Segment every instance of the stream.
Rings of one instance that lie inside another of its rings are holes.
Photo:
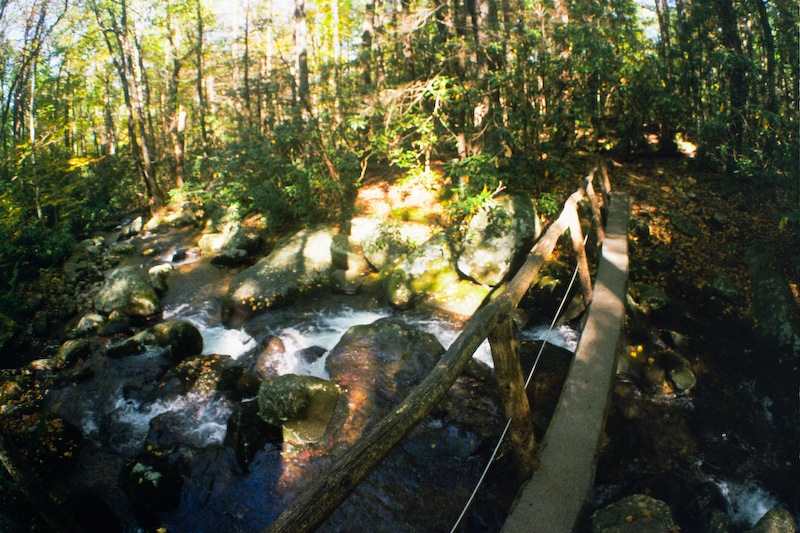
[[[155,350],[118,359],[93,354],[76,372],[83,378],[48,391],[45,407],[80,428],[85,440],[75,470],[60,482],[69,493],[100,495],[118,520],[121,531],[131,532],[162,526],[176,532],[260,531],[276,518],[305,485],[331,463],[324,452],[270,444],[257,451],[245,467],[226,438],[229,424],[244,399],[197,387],[184,391],[168,378],[170,363]],[[414,531],[450,529],[489,458],[503,424],[492,379],[461,378],[447,396],[441,409],[420,424],[357,489],[323,526],[326,531],[360,531],[375,530]],[[220,323],[220,300],[236,270],[215,267],[203,256],[179,254],[180,260],[172,262],[168,292],[161,297],[164,319],[183,319],[195,325],[203,336],[203,355],[212,361],[242,362],[253,358],[271,338],[280,339],[283,351],[272,370],[277,374],[297,374],[328,378],[324,363],[328,353],[351,327],[398,315],[396,310],[378,303],[369,295],[324,294],[297,300],[293,306],[270,310],[250,320],[242,329],[229,329]],[[161,450],[157,454],[180,468],[182,487],[176,509],[158,512],[158,522],[148,523],[121,488],[120,473],[131,459],[150,450]],[[516,486],[499,480],[499,488],[479,497],[465,523],[466,530],[497,529]],[[404,324],[431,333],[447,348],[461,332],[462,321],[430,311],[418,310],[401,314]],[[137,246],[165,250],[154,258],[169,262],[185,235],[158,236],[135,239]],[[549,341],[574,352],[579,335],[566,325],[549,334]],[[547,327],[536,325],[521,332],[522,341],[535,341],[547,334]],[[487,340],[473,356],[487,368],[493,366]],[[147,266],[152,264],[136,253],[123,266]],[[500,468],[494,478],[508,474]]]
[[[132,532],[164,526],[171,532],[257,532],[274,520],[307,483],[332,463],[325,451],[269,444],[256,451],[245,466],[227,439],[231,421],[250,399],[198,387],[186,391],[167,378],[171,364],[154,351],[118,359],[93,354],[79,369],[83,379],[47,391],[46,407],[81,429],[85,441],[73,473],[55,482],[72,494],[101,495],[122,532]],[[725,511],[737,532],[746,530],[776,504],[798,511],[797,435],[790,373],[776,376],[768,365],[759,365],[734,337],[724,346],[715,346],[716,338],[696,342],[698,385],[690,394],[654,393],[618,377],[607,425],[609,438],[601,456],[591,508],[599,508],[630,492],[645,492],[668,502],[683,523],[698,523],[691,510],[705,502]],[[489,458],[504,424],[490,370],[487,378],[461,376],[443,402],[443,407],[429,416],[366,479],[322,527],[320,531],[450,531]],[[122,266],[149,266],[158,261],[173,263],[168,292],[161,297],[164,318],[188,320],[201,331],[206,364],[238,364],[253,358],[273,337],[281,340],[282,352],[271,368],[275,374],[297,374],[326,378],[325,357],[349,328],[399,314],[368,295],[322,294],[254,317],[241,329],[227,328],[220,323],[220,301],[237,270],[217,267],[200,254],[177,252],[198,235],[191,231],[133,238],[138,250]],[[562,324],[549,333],[547,326],[535,322],[519,332],[526,367],[541,338],[562,349],[543,360],[532,390],[536,438],[543,436],[580,333]],[[174,509],[157,511],[158,522],[147,523],[121,488],[120,475],[130,458],[159,449],[158,457],[179,467],[182,483]],[[498,531],[517,489],[506,445],[459,531]],[[419,309],[401,314],[403,323],[433,334],[446,349],[461,331],[463,323],[445,315]],[[473,356],[487,368],[493,366],[487,341]],[[137,252],[150,248],[160,251],[149,258]]]

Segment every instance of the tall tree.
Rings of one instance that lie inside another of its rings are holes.
[[[139,60],[138,51],[131,29],[127,0],[121,0],[115,4],[103,3],[93,0],[91,4],[98,24],[102,31],[107,48],[119,77],[129,117],[129,138],[133,156],[141,182],[147,194],[149,202],[154,209],[163,206],[166,200],[157,181],[152,161],[150,145],[148,138],[146,112],[142,81],[142,64]]]

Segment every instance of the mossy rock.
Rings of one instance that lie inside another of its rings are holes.
[[[593,513],[591,517],[591,527],[592,533],[669,533],[676,530],[676,525],[673,518],[672,511],[666,503],[662,501],[643,494],[635,494],[624,498],[612,504]]]
[[[316,377],[287,374],[262,383],[258,393],[259,416],[268,424],[283,426],[283,440],[291,444],[301,444],[318,441],[325,434],[341,392],[339,387],[333,382]]]

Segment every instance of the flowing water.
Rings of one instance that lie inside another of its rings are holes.
[[[183,483],[178,509],[161,514],[161,521],[173,531],[209,532],[226,531],[259,531],[274,519],[305,484],[329,464],[327,457],[268,446],[256,453],[244,472],[226,441],[227,426],[237,402],[212,390],[176,390],[164,377],[171,365],[157,350],[116,360],[95,353],[65,386],[53,388],[46,397],[47,407],[82,429],[86,441],[75,473],[65,482],[68,490],[101,494],[129,532],[138,529],[137,515],[116,479],[126,461],[154,446],[170,450],[167,456],[180,465]],[[229,357],[233,362],[251,357],[272,337],[280,338],[284,350],[275,367],[278,374],[292,373],[328,378],[324,359],[349,328],[397,314],[395,309],[378,304],[369,296],[322,295],[301,299],[290,307],[270,310],[254,318],[242,329],[229,329],[220,323],[220,301],[236,271],[215,267],[199,254],[174,254],[184,236],[168,235],[135,240],[139,249],[152,247],[164,250],[153,258],[172,264],[168,292],[161,297],[164,319],[184,319],[196,325],[204,339],[203,355]],[[487,452],[495,443],[488,440],[502,428],[497,404],[476,384],[461,386],[451,404],[475,403],[477,408],[465,407],[461,419],[468,420],[470,410],[491,416],[479,433],[460,423],[432,417],[420,425],[363,484],[326,526],[335,530],[344,527],[367,528],[381,520],[400,531],[418,531],[428,516],[437,516],[445,523],[458,513],[487,459]],[[404,323],[435,335],[446,349],[457,338],[463,322],[427,310],[403,314]],[[563,327],[548,335],[551,342],[575,349],[576,332]],[[488,342],[482,343],[474,357],[492,367]],[[523,339],[541,339],[547,332],[540,327],[525,330]],[[135,254],[124,266],[153,264]],[[503,519],[479,518],[481,524]],[[308,358],[309,349],[318,355]]]

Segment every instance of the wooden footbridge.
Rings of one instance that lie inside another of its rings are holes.
[[[622,193],[612,193],[605,164],[601,162],[567,200],[561,213],[531,250],[526,261],[502,292],[467,321],[462,332],[425,379],[389,414],[339,457],[326,474],[317,478],[266,531],[294,533],[315,530],[403,438],[424,419],[448,391],[485,338],[489,339],[504,411],[508,420],[514,456],[521,477],[527,480],[503,528],[504,532],[571,532],[577,524],[593,483],[599,442],[604,425],[624,314],[624,301],[628,267],[627,244],[628,198]],[[513,330],[511,315],[554,249],[559,237],[568,230],[575,250],[583,300],[589,305],[581,338],[551,424],[540,447],[535,441],[530,410]],[[592,284],[577,203],[588,199],[591,209],[591,220],[601,251],[596,277]],[[595,195],[592,181],[599,173],[602,195]]]

